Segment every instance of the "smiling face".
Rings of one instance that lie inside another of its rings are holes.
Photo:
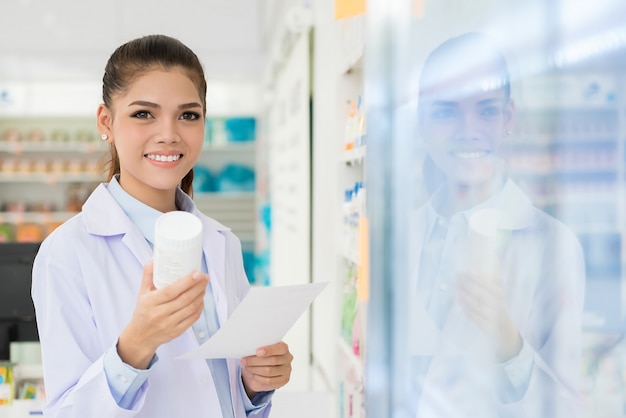
[[[498,153],[502,140],[512,123],[514,105],[502,88],[493,90],[485,89],[477,89],[472,93],[458,97],[454,94],[459,89],[448,88],[439,92],[432,92],[420,102],[421,122],[421,132],[430,156],[449,183],[468,187],[479,186],[487,182],[493,177],[498,158]]]
[[[120,174],[120,185],[130,194],[139,200],[161,211],[173,210],[175,190],[183,178],[193,167],[201,152],[204,136],[204,121],[202,104],[197,87],[181,68],[175,67],[167,70],[159,68],[148,71],[130,83],[128,88],[112,96],[112,106],[101,105],[98,110],[98,120],[101,132],[110,132],[110,138],[116,149],[119,158]]]
[[[432,164],[425,164],[425,177],[431,189],[439,187],[439,177],[444,176],[450,191],[454,189],[464,194],[471,193],[474,203],[489,196],[489,186],[501,159],[498,154],[502,140],[513,126],[515,107],[510,97],[510,76],[505,58],[493,40],[480,33],[470,32],[448,39],[432,51],[425,60],[419,80],[419,134],[436,169],[432,170]]]

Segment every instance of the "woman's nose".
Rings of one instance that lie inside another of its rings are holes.
[[[457,130],[457,138],[461,140],[475,140],[479,139],[480,135],[480,122],[475,116],[470,113],[462,113],[458,119]]]
[[[177,130],[175,121],[164,120],[159,126],[159,131],[157,136],[158,142],[163,143],[172,143],[179,142],[180,138]]]

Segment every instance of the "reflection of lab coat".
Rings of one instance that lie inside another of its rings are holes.
[[[494,252],[490,260],[496,260],[510,313],[532,355],[531,369],[521,371],[527,378],[521,379],[528,384],[520,399],[502,400],[496,386],[507,382],[503,366],[494,364],[487,338],[454,300],[440,329],[434,322],[416,291],[423,243],[437,218],[430,203],[418,209],[412,219],[411,236],[414,241],[411,253],[415,256],[412,273],[412,311],[409,331],[413,354],[431,362],[425,376],[415,377],[414,385],[421,388],[422,395],[417,416],[442,418],[474,416],[479,417],[575,417],[579,408],[577,389],[578,374],[580,369],[581,319],[584,294],[584,264],[582,250],[574,234],[559,222],[533,206],[521,190],[509,180],[500,193],[479,207],[491,211],[495,223],[494,234],[501,240],[492,246],[488,244],[489,238],[484,237],[481,245],[468,244],[468,216],[476,211],[458,215],[465,218],[457,229],[448,229],[448,243],[462,243],[455,249],[458,256],[466,256],[468,252],[487,248]],[[473,255],[470,261],[481,258]]]
[[[146,384],[140,390],[132,411],[118,407],[110,392],[103,366],[103,353],[115,345],[122,330],[130,320],[134,311],[144,265],[152,256],[152,250],[139,229],[132,223],[104,186],[100,185],[85,204],[81,213],[53,232],[43,243],[33,268],[33,293],[42,348],[47,400],[46,414],[56,417],[143,417],[154,418],[193,417],[221,417],[220,406],[211,373],[205,360],[176,360],[177,356],[199,346],[191,328],[175,339],[158,347],[157,354],[159,359],[152,367]],[[239,240],[225,227],[195,210],[203,225],[203,251],[214,271],[211,281],[219,322],[223,323],[250,288],[244,272]],[[238,382],[238,360],[228,360],[231,393],[236,417],[246,417]],[[266,407],[260,415],[267,416],[270,408]]]

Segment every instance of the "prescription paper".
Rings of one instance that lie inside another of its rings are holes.
[[[207,359],[220,358],[240,358],[256,354],[257,348],[279,342],[328,283],[314,283],[309,284],[269,287],[253,287],[228,319],[212,337],[197,348],[180,356],[181,359],[203,358]]]

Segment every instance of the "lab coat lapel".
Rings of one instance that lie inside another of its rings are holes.
[[[108,191],[106,185],[100,184],[88,199],[83,206],[83,214],[88,232],[96,235],[107,236],[124,235],[122,241],[131,251],[143,267],[152,257],[152,250],[140,231],[130,220],[123,210]]]
[[[228,300],[224,288],[228,279],[226,276],[226,243],[224,235],[218,230],[211,228],[206,228],[205,224],[205,231],[203,249],[207,265],[214,276],[210,277],[213,296],[220,326],[223,326],[228,316]],[[229,377],[231,400],[238,399],[238,366],[239,360],[235,359],[225,359],[227,366]],[[233,402],[233,406],[236,417],[246,413],[240,410],[242,406],[237,402]]]
[[[204,235],[203,249],[205,258],[211,273],[216,277],[210,277],[211,286],[220,326],[227,320],[228,308],[227,299],[223,289],[223,284],[226,280],[225,273],[225,238],[223,234],[214,229],[207,229]]]
[[[150,247],[142,233],[133,225],[129,229],[122,239],[122,241],[136,257],[142,266],[148,262],[152,256],[152,251]]]

